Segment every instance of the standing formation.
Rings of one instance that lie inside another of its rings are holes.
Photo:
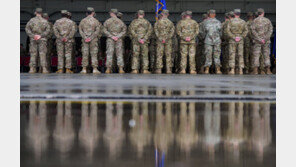
[[[87,16],[82,19],[78,27],[71,19],[71,13],[66,10],[61,10],[61,19],[56,20],[54,26],[49,22],[47,13],[43,13],[41,8],[37,8],[35,12],[36,17],[32,18],[26,25],[26,32],[30,39],[30,73],[36,73],[38,68],[41,73],[49,73],[50,52],[53,45],[53,33],[56,38],[56,45],[58,60],[58,66],[57,73],[72,73],[73,66],[75,39],[74,37],[78,28],[82,41],[81,47],[82,57],[82,74],[89,73],[100,74],[99,67],[100,38],[105,35],[106,39],[106,54],[105,73],[110,73],[115,72],[113,67],[118,67],[118,72],[122,74],[131,69],[131,73],[135,74],[140,73],[146,74],[153,73],[160,74],[164,72],[168,74],[174,73],[207,74],[211,73],[220,74],[271,74],[270,49],[270,39],[273,32],[273,28],[270,20],[264,17],[264,10],[260,8],[255,14],[248,13],[247,18],[247,22],[240,18],[241,12],[239,8],[225,14],[225,21],[222,23],[216,19],[216,11],[212,9],[202,16],[203,22],[197,23],[192,17],[192,11],[186,11],[181,14],[182,19],[175,25],[169,18],[169,11],[164,9],[153,26],[145,17],[145,13],[142,9],[136,13],[136,17],[127,28],[122,19],[123,14],[116,9],[111,9],[109,13],[111,17],[102,24],[95,17],[96,14],[94,8],[88,7],[86,13]],[[132,54],[126,55],[124,42],[125,37],[129,37],[131,41],[131,46]]]

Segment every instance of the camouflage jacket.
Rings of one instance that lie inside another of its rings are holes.
[[[149,43],[149,39],[153,31],[152,25],[151,25],[149,21],[143,18],[137,18],[139,19],[134,19],[131,23],[129,27],[129,31],[133,41],[139,41],[140,39],[144,39],[145,41],[145,43]]]
[[[115,17],[112,17],[110,18],[104,22],[104,27],[103,31],[105,35],[109,38],[113,38],[111,37],[115,36],[119,38],[121,38],[125,36],[127,31],[127,27],[126,26],[123,22],[123,21]]]
[[[68,42],[72,42],[72,41],[77,30],[76,23],[73,21],[67,18],[62,18],[58,20],[57,20],[54,25],[53,27],[54,33],[56,37],[58,42],[61,42],[62,38],[67,38],[68,40]]]
[[[216,45],[221,43],[221,38],[222,34],[221,29],[221,22],[219,21],[215,18],[210,18],[206,20],[205,20],[200,28],[200,33],[204,40],[204,43],[207,44],[212,45]]]
[[[197,37],[198,37],[199,43],[199,44],[203,44],[204,43],[204,39],[201,33],[200,32]],[[205,21],[204,19],[203,21],[199,23],[200,30],[199,31],[201,32],[201,28],[202,28]]]
[[[272,24],[270,20],[264,17],[260,16],[256,18],[251,25],[251,34],[254,42],[259,43],[263,38],[266,42],[270,42],[270,38],[273,32],[273,28]]]
[[[240,37],[241,39],[240,43],[241,42],[243,42],[244,38],[247,36],[248,32],[248,30],[247,25],[245,21],[239,18],[232,18],[227,25],[225,30],[230,43],[234,43],[236,37]]]
[[[92,40],[96,38],[100,38],[102,34],[102,30],[103,28],[101,23],[95,18],[91,16],[88,16],[82,20],[81,21],[79,25],[79,32],[83,40],[87,38],[90,38]]]
[[[54,34],[53,28],[53,24],[52,23],[48,21],[48,22],[50,26],[50,32],[48,36],[47,35],[47,39],[52,39]]]
[[[180,39],[180,43],[187,43],[187,44],[191,43],[195,43],[196,41],[196,36],[198,35],[199,31],[199,25],[195,20],[188,18],[184,19],[183,19],[177,24],[176,29],[177,35],[178,35]],[[191,40],[188,42],[184,39],[186,39],[186,37],[190,37]]]
[[[35,34],[36,35],[40,35],[41,37],[40,41],[41,40],[45,40],[46,41],[48,36],[50,33],[50,26],[47,20],[43,19],[41,16],[37,16],[33,18],[32,18],[27,24],[25,29],[27,34],[30,38],[30,39],[34,39]]]
[[[229,22],[229,20],[227,20],[223,22],[221,26],[222,28],[221,32],[222,30],[222,34],[221,38],[223,41],[227,41],[228,40],[227,36],[226,27]]]
[[[161,19],[157,21],[154,25],[154,31],[156,36],[159,41],[165,40],[169,40],[172,39],[173,36],[175,32],[175,28],[174,25],[169,19],[165,18],[163,19]]]

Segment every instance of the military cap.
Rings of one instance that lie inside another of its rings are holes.
[[[119,12],[117,14],[118,17],[122,17],[123,15],[123,13]]]
[[[202,14],[202,19],[206,19],[208,16],[208,14]]]
[[[40,13],[44,12],[43,11],[42,8],[37,8],[36,7],[35,12]]]
[[[71,17],[72,16],[71,12],[67,11],[66,14]]]
[[[167,9],[163,10],[161,14],[164,15],[168,15],[169,14],[169,10],[165,10]]]
[[[260,9],[257,9],[258,14],[259,14],[262,13],[260,14],[264,13],[264,9],[262,8],[258,8]]]
[[[145,14],[144,10],[138,10],[137,14],[142,15],[144,15]]]
[[[241,10],[239,9],[234,9],[234,13],[236,14],[240,14],[241,12]]]
[[[181,15],[181,17],[185,16],[185,12],[182,12]]]
[[[208,14],[216,14],[216,11],[213,9],[212,9],[208,11]]]
[[[228,11],[227,13],[226,11],[225,16],[225,17],[229,17],[230,16]]]
[[[118,10],[116,9],[110,9],[110,12],[108,13],[112,13],[117,14],[118,12]]]
[[[87,7],[87,11],[90,12],[95,12],[94,8],[92,7]]]
[[[61,14],[67,14],[68,11],[66,10],[61,10]]]
[[[230,11],[229,14],[230,17],[234,17],[234,12],[232,11]]]
[[[48,13],[43,13],[42,16],[44,18],[48,18],[48,16],[49,18]]]
[[[189,15],[192,16],[192,11],[187,11],[186,10],[185,15]]]

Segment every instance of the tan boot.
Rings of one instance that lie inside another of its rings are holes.
[[[220,71],[220,67],[216,67],[216,74],[222,74],[221,69]]]
[[[106,74],[110,74],[111,72],[111,70],[108,66],[105,72]]]
[[[149,74],[151,73],[147,70],[143,70],[143,74]]]
[[[204,74],[204,68],[202,66],[199,71],[199,74]]]
[[[36,68],[31,67],[29,73],[32,74],[36,73]]]
[[[63,73],[63,69],[59,69],[56,73]]]
[[[93,74],[101,74],[101,73],[95,66],[93,69]]]
[[[67,75],[68,74],[72,74],[74,72],[68,68],[66,70]]]
[[[134,74],[138,74],[138,70],[132,70],[132,72],[130,73]]]
[[[190,70],[190,74],[196,74],[196,71],[194,70]]]
[[[270,67],[266,67],[266,73],[267,75],[271,75],[272,74],[270,70]]]
[[[167,68],[166,73],[167,74],[172,74],[172,69],[171,68]]]
[[[204,74],[209,74],[209,67],[205,67]]]
[[[262,70],[264,69],[260,70],[260,75],[265,75],[266,74],[264,70]]]
[[[186,74],[186,73],[185,69],[184,69],[180,71],[179,74]]]
[[[239,68],[239,75],[243,75],[243,69],[241,68]]]
[[[228,74],[230,75],[234,75],[235,73],[235,72],[234,68],[231,68]]]
[[[87,72],[87,71],[86,67],[83,67],[82,71],[79,73],[84,74],[88,73]]]
[[[46,67],[43,67],[42,70],[43,75],[44,74],[48,74],[49,72]]]
[[[258,68],[253,68],[251,74],[253,75],[257,75],[258,73]]]
[[[161,69],[156,69],[155,72],[155,74],[161,74],[161,72],[162,74]]]
[[[119,69],[119,73],[122,74],[126,73],[125,72],[121,66]]]

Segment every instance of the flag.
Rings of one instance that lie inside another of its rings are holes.
[[[275,59],[276,57],[276,32],[275,30],[274,38],[273,47],[272,54],[274,57]]]
[[[156,20],[158,20],[158,15],[163,11],[161,10],[167,9],[166,6],[166,1],[164,0],[155,0],[156,2],[156,13],[155,11],[156,15]]]

